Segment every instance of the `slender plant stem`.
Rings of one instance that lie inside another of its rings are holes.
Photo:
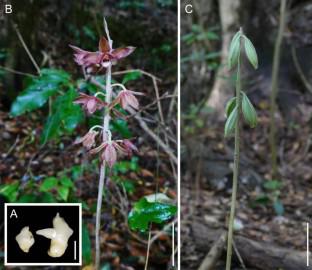
[[[148,239],[147,249],[147,253],[146,257],[144,270],[147,270],[148,268],[149,257],[150,253],[151,239],[151,226],[150,224]]]
[[[278,172],[277,167],[277,159],[276,140],[275,138],[276,136],[275,115],[277,106],[276,101],[278,90],[278,77],[280,61],[280,57],[281,45],[285,26],[286,8],[286,0],[281,0],[280,9],[280,13],[279,26],[277,38],[275,44],[273,60],[272,75],[272,84],[271,86],[272,90],[270,100],[270,133],[269,140],[271,151],[272,175],[273,178],[277,177]]]
[[[96,268],[97,270],[100,269],[100,237],[101,219],[102,201],[103,197],[103,193],[105,178],[106,165],[105,161],[103,161],[100,168],[100,175],[98,193],[97,203],[96,222],[96,227],[95,231],[96,239],[96,258],[95,262]],[[106,74],[106,96],[105,100],[107,104],[110,104],[111,100],[111,67],[110,65],[107,69]],[[103,141],[106,141],[108,130],[109,132],[110,113],[108,109],[106,109],[105,112],[103,123]]]
[[[100,246],[100,238],[101,218],[102,202],[103,196],[103,192],[105,180],[106,165],[105,161],[103,161],[100,168],[100,175],[98,193],[97,203],[96,220],[96,227],[95,231],[96,241],[96,248],[95,269],[100,270],[100,259],[101,255]],[[106,85],[105,89],[106,91],[105,102],[110,105],[111,102],[112,94],[111,77],[112,73],[111,70],[111,66],[109,66],[106,71]],[[107,107],[104,114],[103,125],[103,141],[106,141],[109,130],[110,116],[110,111]],[[104,20],[104,25],[110,46],[112,49],[112,41],[110,38],[109,33],[105,19]]]
[[[237,66],[236,90],[236,101],[238,112],[237,119],[235,125],[235,140],[234,159],[233,180],[232,193],[231,204],[231,208],[228,229],[228,234],[227,253],[226,266],[226,270],[230,270],[231,268],[232,249],[233,237],[233,230],[234,222],[237,191],[238,182],[239,168],[240,143],[240,126],[239,124],[241,108],[241,72],[240,67],[241,59],[241,55],[239,54]],[[240,30],[242,34],[242,29],[240,29]]]

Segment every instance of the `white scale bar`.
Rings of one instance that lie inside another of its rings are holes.
[[[309,266],[309,224],[307,221],[307,244],[306,242],[307,248],[307,266]]]
[[[74,241],[74,260],[76,260],[76,241]]]
[[[175,267],[175,225],[173,221],[172,226],[172,266]]]

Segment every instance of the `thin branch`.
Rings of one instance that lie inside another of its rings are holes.
[[[13,27],[21,43],[33,64],[37,71],[38,75],[42,74],[41,73],[40,67],[39,67],[29,50],[18,28],[17,24],[13,24]]]
[[[292,56],[294,63],[295,67],[300,78],[302,82],[306,88],[311,94],[312,92],[312,86],[307,79],[299,63],[299,62],[296,51],[295,47],[292,44],[291,46],[291,50]]]
[[[19,75],[27,76],[35,78],[36,76],[32,74],[19,71],[13,69],[8,67],[2,66],[0,66],[0,69],[2,69],[8,72],[13,73]]]
[[[138,72],[142,73],[142,74],[147,76],[151,78],[155,78],[157,81],[161,81],[161,79],[157,77],[150,73],[140,69],[129,69],[131,70],[128,70],[113,72],[112,75],[121,75],[134,72]]]

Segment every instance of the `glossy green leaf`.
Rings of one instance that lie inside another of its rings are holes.
[[[46,192],[52,190],[54,187],[55,189],[58,184],[58,179],[54,177],[49,177],[45,179],[44,179],[39,188],[39,191],[44,192]]]
[[[240,53],[240,43],[241,33],[239,30],[234,36],[232,39],[230,46],[228,60],[228,66],[230,69],[237,63]]]
[[[7,198],[9,202],[15,202],[17,198],[19,186],[20,186],[19,182],[14,182],[9,184],[5,184],[1,186],[0,187],[0,194]]]
[[[22,114],[39,108],[43,106],[51,96],[52,96],[59,90],[62,85],[68,84],[70,78],[69,74],[65,72],[60,70],[48,69],[43,69],[41,72],[41,76],[30,80],[30,82],[25,90],[21,92],[12,105],[11,110],[11,116],[17,116]]]
[[[146,231],[148,227],[151,222],[161,224],[169,220],[176,214],[177,208],[176,206],[170,204],[166,204],[157,202],[151,203],[146,200],[146,198],[142,198],[142,199],[135,203],[133,208],[128,216],[128,222],[131,229],[135,230]]]
[[[225,111],[226,115],[226,117],[230,117],[229,116],[235,107],[236,105],[236,97],[233,97],[227,102]]]
[[[258,59],[257,54],[255,48],[250,40],[245,36],[244,37],[244,46],[246,55],[249,61],[256,70],[258,67]]]
[[[82,255],[85,266],[86,264],[90,264],[92,261],[92,253],[90,236],[88,228],[86,224],[84,222],[82,225]]]
[[[238,109],[236,105],[227,119],[225,126],[224,132],[224,136],[227,137],[228,137],[233,134],[238,116]]]
[[[256,111],[254,107],[247,96],[243,91],[242,94],[242,110],[244,118],[251,128],[254,128],[257,124],[257,115]]]
[[[57,186],[57,191],[59,195],[62,200],[66,201],[68,200],[69,192],[69,188],[65,186],[59,186],[58,188]]]

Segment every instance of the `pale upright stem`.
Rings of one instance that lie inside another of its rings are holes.
[[[232,251],[233,237],[233,232],[235,213],[236,202],[237,192],[238,181],[239,169],[239,165],[240,143],[240,124],[239,124],[241,108],[241,70],[240,72],[241,55],[239,54],[237,66],[236,90],[236,102],[238,110],[237,120],[235,126],[235,142],[234,157],[233,180],[232,192],[231,205],[231,209],[228,228],[228,234],[227,253],[226,266],[226,270],[230,270],[231,268]],[[242,29],[239,30],[242,32]]]
[[[275,138],[276,134],[275,119],[276,107],[277,107],[276,103],[276,99],[278,91],[278,77],[280,61],[280,53],[283,34],[285,26],[286,8],[286,0],[281,0],[280,9],[280,16],[278,33],[275,45],[274,52],[273,60],[272,75],[272,84],[271,86],[272,90],[270,100],[271,105],[270,106],[270,132],[269,139],[271,151],[272,173],[273,178],[277,177],[278,172],[277,167],[277,159],[276,140]]]
[[[105,175],[106,165],[105,161],[103,161],[100,168],[100,175],[98,193],[97,203],[96,220],[96,227],[95,231],[96,241],[96,253],[95,266],[96,270],[100,270],[100,259],[101,255],[100,248],[100,238],[101,218],[102,202],[103,196],[103,192],[105,180]],[[111,64],[106,71],[106,91],[105,102],[110,105],[111,102],[112,95],[111,76]],[[107,136],[109,132],[110,112],[109,108],[106,108],[105,110],[103,122],[103,141],[107,141]],[[110,38],[109,33],[105,19],[104,20],[104,24],[106,33],[108,38],[109,44],[112,44],[112,40]]]

